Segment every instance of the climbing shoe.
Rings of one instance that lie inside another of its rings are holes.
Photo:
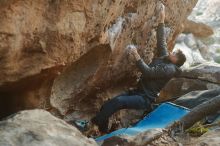
[[[87,131],[89,126],[89,121],[85,120],[75,120],[75,122],[74,120],[72,124],[76,127],[76,128],[82,132]]]
[[[91,122],[96,125],[97,125],[100,132],[104,133],[108,133],[108,125],[109,121],[108,120],[98,119],[96,118],[98,117],[95,117],[91,119]]]

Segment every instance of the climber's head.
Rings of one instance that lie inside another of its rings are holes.
[[[179,67],[183,65],[185,63],[186,59],[186,58],[182,51],[180,50],[178,50],[169,54],[169,59],[171,62]]]

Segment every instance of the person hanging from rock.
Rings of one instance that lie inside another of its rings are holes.
[[[158,58],[153,59],[151,63],[148,65],[143,61],[137,51],[137,47],[130,45],[128,50],[128,54],[130,58],[134,58],[131,60],[136,63],[137,68],[139,69],[142,74],[138,84],[137,88],[131,92],[120,95],[115,97],[108,101],[103,105],[98,113],[91,120],[92,123],[98,126],[100,132],[107,133],[108,129],[109,117],[119,110],[124,109],[141,109],[148,110],[152,109],[152,105],[155,101],[160,91],[166,84],[171,78],[178,76],[181,72],[180,67],[185,63],[186,59],[185,55],[179,50],[177,52],[169,53],[167,49],[165,34],[165,26],[164,22],[165,18],[165,9],[162,4],[159,14],[159,24],[157,27],[157,49],[159,53]]]

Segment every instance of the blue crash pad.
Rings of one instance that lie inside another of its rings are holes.
[[[102,141],[109,138],[113,136],[126,135],[135,135],[142,132],[146,131],[150,129],[159,128],[164,128],[171,124],[175,121],[178,120],[189,112],[189,109],[176,105],[172,103],[166,102],[168,103],[164,103],[157,107],[156,109],[146,116],[140,121],[135,125],[132,127],[127,128],[123,128],[106,135],[96,138],[95,140],[98,142]]]

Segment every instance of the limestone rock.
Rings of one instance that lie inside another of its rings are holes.
[[[218,0],[210,0],[202,1],[204,0],[199,0],[190,16],[187,18],[195,22],[207,24],[209,26],[214,30],[214,35],[210,36],[206,38],[202,38],[201,41],[210,48],[209,50],[211,53],[211,55],[218,64],[219,62],[219,57],[220,55],[219,48],[220,39],[219,41],[220,33],[220,8],[219,10],[220,5],[220,1]],[[196,27],[195,32],[197,29]]]
[[[182,96],[173,102],[175,103],[175,104],[183,106],[191,109],[202,103],[207,101],[211,99],[220,94],[220,88],[216,88],[218,89],[207,90],[203,90],[193,91]]]
[[[208,60],[209,61],[213,60],[213,56],[211,52],[211,48],[205,44],[200,40],[197,40],[197,45],[200,52],[204,59]]]
[[[5,101],[0,103],[13,102],[14,106],[9,106],[8,114],[22,109],[41,108],[49,110],[57,110],[63,115],[73,112],[77,115],[81,116],[78,112],[84,115],[90,116],[94,113],[107,97],[102,97],[109,89],[116,88],[123,85],[123,87],[130,86],[135,83],[136,71],[135,67],[127,60],[125,53],[125,49],[127,45],[133,43],[139,46],[139,52],[144,60],[149,63],[156,52],[154,49],[156,45],[155,28],[158,24],[158,15],[155,10],[159,1],[151,0],[146,1],[140,0],[119,0],[115,1],[109,0],[89,0],[85,1],[79,0],[70,1],[54,0],[25,0],[21,1],[13,0],[3,1],[0,4],[0,84],[0,94]],[[169,50],[172,50],[176,37],[182,30],[181,25],[189,15],[198,0],[184,1],[186,0],[169,0],[167,1],[162,1],[166,6],[166,22],[167,38]]]
[[[60,145],[67,146],[97,146],[96,142],[92,139],[89,139],[82,135],[76,128],[57,118],[53,116],[48,112],[43,110],[31,110],[27,111],[23,111],[11,116],[4,120],[0,122],[0,146],[40,146],[38,145],[45,146],[62,146]]]
[[[195,22],[191,20],[186,20],[184,24],[184,30],[183,32],[187,33],[191,33],[195,35],[197,37],[208,37],[214,34],[214,33],[213,29],[209,26],[203,23]]]
[[[144,146],[148,144],[152,141],[156,139],[162,135],[163,131],[162,129],[152,129],[134,136],[117,136],[107,139],[103,142],[102,146]]]
[[[121,86],[126,87],[134,84],[136,80],[131,80],[131,78],[135,79],[136,74],[136,70],[134,66],[130,65],[125,55],[125,49],[128,44],[134,43],[140,46],[139,50],[138,50],[144,60],[148,63],[151,61],[153,53],[153,49],[156,45],[155,36],[156,17],[157,15],[154,9],[156,5],[155,1],[136,1],[136,12],[131,14],[124,14],[115,20],[112,25],[107,28],[108,33],[103,33],[103,37],[109,38],[104,42],[109,42],[111,52],[107,53],[106,46],[95,47],[91,52],[84,56],[74,63],[56,79],[52,87],[51,104],[61,112],[61,114],[64,114],[70,110],[77,111],[83,107],[87,107],[83,110],[88,111],[92,109],[96,112],[102,103],[108,98],[112,98],[111,94],[106,96],[106,89],[112,90]],[[170,8],[167,11],[167,24],[170,24],[168,34],[167,32],[168,45],[171,51],[175,36],[180,33],[179,27],[176,23],[180,24],[181,21],[184,14],[188,15],[188,12],[176,12],[175,9],[184,5],[188,8],[192,6],[192,0],[187,6],[185,1],[179,1],[173,4],[169,1],[166,5]],[[102,54],[99,48],[106,49]],[[96,60],[91,56],[97,55]],[[181,20],[177,20],[179,16],[180,16]],[[105,53],[107,57],[102,57]],[[106,37],[105,34],[110,36]],[[112,35],[114,39],[112,41]]]
[[[180,78],[175,78],[173,79],[169,82],[167,84],[161,92],[160,95],[159,101],[161,101],[179,97],[188,93],[192,91],[201,90],[206,90],[219,88],[220,76],[220,65],[212,62],[208,62],[210,63],[206,63],[184,70]]]
[[[195,38],[193,34],[188,34],[190,35],[186,35],[185,39],[184,37],[184,42],[188,47],[192,49],[196,49],[197,47],[197,43]]]
[[[191,78],[195,78],[218,84],[220,83],[220,65],[216,63],[210,62],[209,62],[193,67],[191,67],[191,68],[184,71],[182,75],[182,77]]]
[[[214,130],[213,130],[206,133],[196,140],[194,141],[196,142],[191,143],[192,145],[199,146],[205,146],[203,145],[208,146],[220,145],[220,136],[219,138],[220,133],[220,129],[219,128]]]

